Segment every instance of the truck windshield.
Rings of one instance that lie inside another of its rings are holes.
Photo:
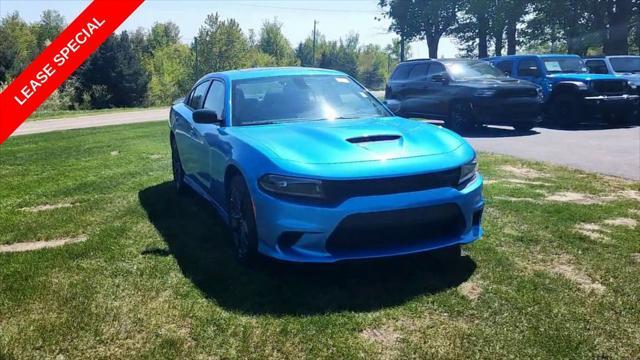
[[[482,78],[503,78],[507,76],[504,73],[490,64],[484,61],[443,61],[443,63],[447,69],[450,76],[455,80],[466,80]]]
[[[584,73],[588,72],[583,61],[578,57],[544,57],[543,60],[546,69],[548,73]]]
[[[271,124],[275,123],[349,119],[368,117],[374,117],[393,116],[379,102],[363,88],[346,75],[292,75],[286,76],[266,77],[233,81],[232,94],[232,123],[236,126]]]
[[[622,57],[610,58],[610,62],[615,72],[620,73],[640,73],[640,56],[636,56],[632,57]]]

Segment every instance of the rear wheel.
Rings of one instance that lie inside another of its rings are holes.
[[[527,121],[528,122],[520,122],[513,125],[513,126],[515,130],[523,132],[531,130],[535,125],[535,124],[536,123]]]
[[[180,193],[184,192],[185,185],[184,180],[184,171],[181,162],[176,143],[175,139],[172,135],[170,141],[172,160],[172,169],[174,182],[174,186],[177,192]]]
[[[237,175],[231,181],[228,194],[228,207],[230,223],[232,232],[236,258],[243,263],[252,263],[257,255],[257,232],[252,200],[244,180],[241,176]]]
[[[559,125],[571,125],[579,123],[581,121],[582,113],[581,107],[577,97],[575,95],[568,93],[560,94],[555,97],[552,103],[551,113],[555,123]]]
[[[467,130],[476,125],[473,115],[470,103],[461,102],[457,102],[452,104],[450,110],[448,118],[445,123],[450,129],[459,132]]]

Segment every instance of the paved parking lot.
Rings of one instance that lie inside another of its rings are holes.
[[[640,126],[634,126],[619,128],[610,128],[605,125],[583,125],[574,129],[563,129],[535,128],[529,132],[518,132],[509,127],[486,127],[464,135],[477,150],[494,153],[511,155],[522,158],[548,162],[572,167],[584,170],[622,177],[635,180],[640,180]]]

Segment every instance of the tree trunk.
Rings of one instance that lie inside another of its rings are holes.
[[[441,35],[428,35],[427,37],[427,41],[429,56],[429,58],[433,59],[437,59],[438,49],[438,47]]]
[[[495,56],[502,56],[503,47],[504,43],[503,38],[503,32],[497,31],[496,32],[494,36],[494,42],[495,40],[494,48]]]
[[[604,53],[607,55],[624,55],[628,54],[628,48],[629,26],[633,8],[631,0],[617,0],[611,4],[608,10],[609,14],[608,18],[609,20],[608,35],[604,47]],[[615,3],[615,9],[611,8]]]
[[[506,28],[507,42],[507,55],[515,55],[517,50],[517,24],[513,21],[509,21]]]
[[[487,41],[488,23],[488,19],[485,14],[481,14],[478,19],[478,58],[484,58],[488,57],[488,46]]]
[[[400,60],[401,62],[405,61],[405,39],[403,35],[401,35],[400,40]]]

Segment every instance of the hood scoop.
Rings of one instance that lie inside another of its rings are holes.
[[[352,137],[345,140],[354,144],[366,143],[377,142],[398,140],[402,137],[400,135],[392,134],[382,134],[378,135],[374,135],[366,136]]]

